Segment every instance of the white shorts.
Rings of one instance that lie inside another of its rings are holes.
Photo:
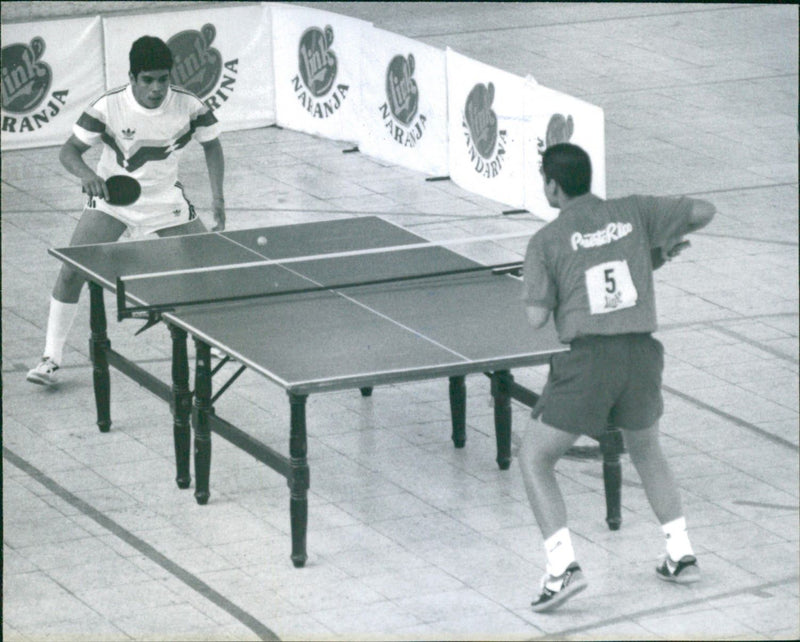
[[[181,184],[177,183],[166,190],[156,193],[148,193],[146,197],[142,195],[136,202],[129,206],[117,206],[107,203],[104,199],[89,197],[86,207],[106,213],[126,225],[131,238],[136,239],[163,229],[185,224],[197,218],[194,207],[186,197]]]

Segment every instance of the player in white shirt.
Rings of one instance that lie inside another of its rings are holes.
[[[225,216],[223,191],[224,157],[216,119],[212,111],[193,94],[170,84],[170,72],[173,63],[171,51],[162,40],[145,35],[133,43],[129,56],[130,63],[129,84],[105,93],[84,111],[73,128],[73,134],[60,149],[60,161],[68,171],[79,178],[88,200],[70,241],[70,246],[117,241],[127,229],[134,239],[149,233],[167,236],[207,231],[178,182],[179,157],[184,147],[194,138],[202,145],[208,170],[213,204],[214,230],[224,230]],[[62,361],[64,345],[76,313],[84,278],[63,264],[52,293],[43,360],[26,375],[29,382],[46,385],[55,385],[57,371]],[[137,180],[141,186],[140,197],[130,206],[111,206],[105,179],[114,175],[127,175]],[[83,160],[84,153],[97,143],[102,144],[102,153],[95,172]]]

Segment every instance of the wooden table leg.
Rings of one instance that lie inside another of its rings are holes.
[[[463,448],[466,441],[466,393],[465,376],[454,376],[449,378],[449,387],[450,403],[452,423],[452,440],[456,448]]]
[[[622,476],[620,460],[620,455],[624,450],[624,444],[621,429],[611,426],[600,439],[600,448],[603,455],[603,474],[605,489],[607,512],[606,520],[610,530],[618,530],[621,525],[621,492]]]
[[[210,426],[208,416],[213,410],[211,399],[212,391],[211,359],[210,346],[199,339],[195,339],[196,350],[195,395],[193,414],[194,442],[194,457],[196,486],[194,493],[197,503],[203,505],[207,503],[210,497],[209,484],[211,456],[211,443]]]
[[[497,462],[501,470],[505,470],[510,467],[511,459],[511,425],[512,421],[511,402],[511,387],[513,383],[513,377],[508,370],[493,372],[491,378],[491,391],[494,401],[494,412],[497,449]]]
[[[174,445],[176,464],[176,482],[179,488],[184,489],[189,488],[191,481],[190,467],[191,453],[191,426],[192,394],[189,388],[189,371],[187,347],[187,331],[169,324],[172,341],[172,405]]]
[[[288,480],[290,491],[290,518],[292,538],[292,549],[291,558],[295,567],[303,567],[307,559],[306,540],[308,517],[308,489],[310,485],[310,472],[307,460],[306,405],[307,395],[301,395],[289,393],[291,417],[290,449],[291,474]]]
[[[97,424],[100,432],[108,432],[111,426],[110,409],[110,380],[108,360],[106,352],[110,347],[110,342],[107,335],[107,325],[102,286],[90,281],[89,285],[90,299],[90,324],[91,332],[89,349],[93,368],[93,382],[97,416]]]

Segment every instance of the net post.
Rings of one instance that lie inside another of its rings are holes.
[[[126,299],[125,294],[125,286],[122,277],[118,276],[116,280],[116,292],[117,314],[117,320],[120,322],[131,316],[126,307],[125,303]]]

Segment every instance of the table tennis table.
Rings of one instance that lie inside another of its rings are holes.
[[[463,448],[466,440],[466,375],[477,373],[488,376],[493,399],[498,466],[507,470],[511,461],[511,399],[533,406],[539,396],[515,382],[510,369],[540,365],[567,347],[559,343],[552,323],[540,331],[530,328],[520,296],[521,284],[509,270],[490,269],[447,247],[435,244],[380,217],[368,216],[288,225],[52,249],[51,254],[83,275],[90,284],[90,348],[98,428],[105,433],[110,429],[110,365],[171,405],[178,487],[189,488],[193,433],[196,502],[206,504],[210,495],[211,431],[216,433],[285,477],[290,488],[291,558],[296,568],[305,565],[310,473],[307,457],[306,399],[312,393],[356,388],[366,397],[379,385],[448,377],[453,444]],[[287,391],[290,405],[289,456],[285,456],[217,415],[213,405],[246,368],[256,372]],[[171,334],[171,383],[164,382],[135,362],[112,349],[107,330],[104,289],[116,293],[119,319],[140,317],[148,320],[142,329],[163,321]],[[621,441],[617,430],[601,441],[609,528],[616,530],[620,525]],[[238,371],[213,394],[212,378],[230,358],[239,364]],[[195,341],[194,391],[190,389],[187,337]],[[228,355],[212,369],[212,346]]]

